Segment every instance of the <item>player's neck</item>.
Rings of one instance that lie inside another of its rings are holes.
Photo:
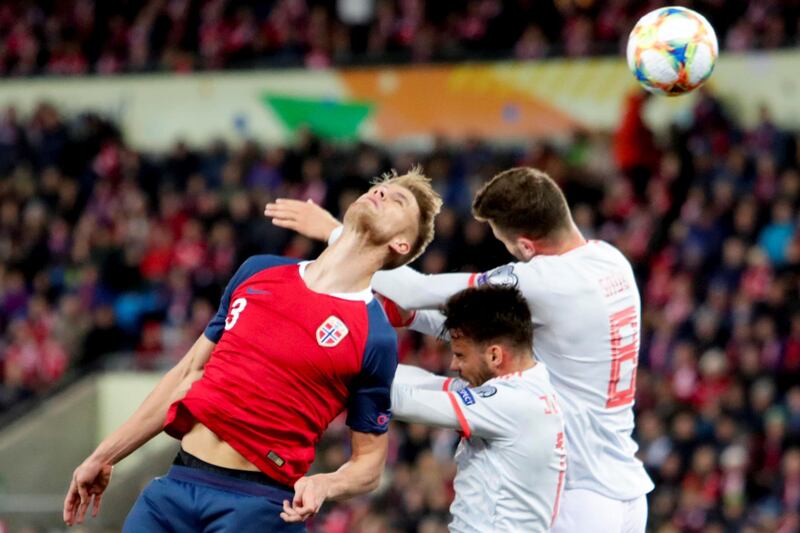
[[[384,250],[368,243],[367,239],[353,232],[345,231],[336,242],[324,250],[316,260],[308,265],[305,271],[304,280],[307,286],[316,292],[325,293],[349,293],[362,291],[369,288],[373,274],[379,270],[384,258]]]
[[[526,357],[514,357],[509,360],[508,364],[499,369],[498,377],[503,375],[512,374],[518,372],[522,372],[534,367],[538,363],[530,356]]]
[[[576,226],[573,223],[560,238],[549,243],[544,243],[540,242],[536,244],[536,255],[561,255],[575,249],[585,245],[587,241]]]

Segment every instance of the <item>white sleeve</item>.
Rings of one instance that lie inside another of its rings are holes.
[[[460,430],[467,439],[474,435],[479,437],[496,439],[514,434],[519,423],[518,417],[513,415],[521,406],[525,405],[525,399],[508,387],[498,387],[488,384],[475,388],[464,388],[459,391],[436,391],[405,385],[393,384],[391,393],[394,418],[408,422],[418,423]]]
[[[470,281],[476,275],[464,273],[425,275],[406,266],[395,269],[377,272],[372,279],[372,285],[375,291],[389,298],[405,309],[416,309],[435,308],[445,303],[450,296],[470,286]]]
[[[339,225],[333,230],[329,236],[327,241],[327,245],[329,246],[336,242],[340,237],[343,231],[343,225]]]
[[[444,303],[450,296],[468,287],[477,274],[465,274],[461,273],[451,274],[425,275],[406,266],[395,269],[377,272],[372,279],[372,287],[378,293],[394,301],[401,307],[408,310],[430,308],[435,308]],[[328,245],[333,244],[342,234],[343,226],[339,226],[332,231],[328,239]]]
[[[519,283],[519,273],[524,263],[509,263],[482,273],[460,273],[425,275],[406,266],[391,270],[378,272],[373,276],[372,283],[374,289],[379,293],[393,300],[401,307],[407,309],[428,309],[435,308],[445,303],[452,295],[467,288],[481,286],[487,284],[500,286],[517,287]]]
[[[419,367],[411,365],[399,364],[394,379],[393,384],[431,390],[442,391],[456,390],[466,387],[466,382],[458,378],[441,376],[430,372]]]
[[[413,322],[408,326],[411,330],[428,335],[436,337],[441,337],[446,340],[450,339],[448,333],[441,331],[445,321],[445,317],[441,312],[434,310],[420,310],[416,312]]]

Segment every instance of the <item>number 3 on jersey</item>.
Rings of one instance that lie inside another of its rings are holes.
[[[628,405],[634,401],[636,385],[636,374],[638,362],[639,338],[639,326],[636,308],[632,306],[620,311],[611,316],[610,322],[611,336],[611,372],[609,381],[606,408],[611,408]],[[620,382],[628,387],[619,390]]]
[[[247,304],[247,300],[244,298],[238,298],[232,303],[230,310],[229,315],[226,319],[224,328],[226,331],[232,329],[238,321],[240,315],[245,308]]]

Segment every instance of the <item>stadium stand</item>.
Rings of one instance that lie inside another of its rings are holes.
[[[399,151],[366,144],[330,144],[306,132],[291,147],[265,146],[254,140],[236,147],[217,142],[202,148],[178,142],[160,152],[144,153],[127,144],[115,123],[92,112],[67,117],[47,102],[25,117],[7,107],[0,122],[0,415],[22,417],[31,404],[73,378],[106,366],[162,370],[177,360],[204,328],[233,269],[248,256],[261,252],[308,258],[320,246],[272,226],[261,214],[264,204],[275,197],[312,198],[338,215],[380,172],[421,162],[447,203],[436,227],[436,241],[416,265],[427,273],[485,270],[511,259],[487,228],[469,216],[473,191],[495,172],[516,165],[532,165],[549,172],[564,188],[582,232],[618,246],[635,265],[645,308],[636,405],[640,454],[657,486],[649,498],[652,531],[794,531],[800,528],[800,303],[800,132],[780,129],[764,109],[756,126],[748,128],[710,92],[702,92],[689,123],[656,140],[640,116],[647,99],[632,94],[613,134],[580,131],[566,142],[532,142],[522,147],[497,146],[477,138],[454,146],[441,139],[430,152]],[[632,22],[654,3],[639,1],[513,1],[427,2],[420,0],[275,0],[270,2],[166,0],[103,2],[77,0],[64,2],[4,2],[0,7],[0,72],[3,76],[101,74],[152,71],[182,72],[231,68],[401,63],[508,57],[587,56],[619,52]],[[314,521],[313,530],[331,533],[358,531],[445,532],[452,490],[454,433],[395,423],[385,485],[372,496],[329,507]],[[684,1],[709,15],[726,51],[799,45],[799,2]],[[441,373],[447,369],[449,354],[442,343],[407,332],[401,335],[401,359]],[[347,457],[347,428],[341,420],[329,430],[318,455],[321,470],[336,468]]]
[[[106,2],[72,0],[63,2],[4,2],[0,8],[0,72],[5,75],[115,73],[159,70],[176,72],[271,66],[305,66],[313,68],[359,63],[422,62],[507,57],[526,59],[565,55],[578,57],[623,51],[628,31],[639,16],[659,4],[640,0],[588,1],[477,0],[463,1],[385,0],[274,0],[267,2],[224,0],[162,0]],[[797,23],[800,8],[796,2],[760,2],[695,0],[681,3],[704,12],[714,25],[724,48],[731,51],[795,46],[799,37]]]
[[[658,486],[651,498],[651,523],[657,531],[696,531],[755,524],[768,530],[795,525],[800,497],[800,284],[796,205],[800,197],[800,135],[776,128],[765,111],[758,126],[744,130],[708,92],[695,106],[692,127],[672,130],[669,142],[657,149],[639,114],[646,100],[633,96],[615,135],[578,134],[566,145],[534,144],[525,149],[491,147],[476,139],[458,147],[441,141],[431,153],[391,152],[366,144],[336,148],[308,134],[290,148],[264,147],[252,142],[236,150],[218,143],[198,151],[178,142],[167,154],[143,154],[128,147],[112,123],[90,113],[65,121],[53,107],[43,103],[30,118],[5,109],[0,130],[0,161],[5,178],[0,184],[1,293],[3,358],[2,403],[7,408],[51,388],[68,371],[86,371],[116,352],[142,369],[163,368],[180,356],[208,321],[226,279],[241,260],[253,253],[280,253],[301,258],[316,253],[315,244],[271,226],[260,214],[266,200],[279,196],[314,199],[337,213],[382,170],[421,160],[448,203],[437,224],[436,241],[418,264],[426,272],[487,269],[508,259],[487,228],[469,217],[470,193],[488,176],[511,165],[526,164],[547,170],[565,188],[582,231],[620,247],[635,264],[644,300],[645,319],[637,401],[640,453]],[[441,531],[452,491],[451,433],[421,427],[396,425],[388,486],[375,497],[336,507],[316,520],[322,531],[350,531],[383,525],[401,530]],[[402,359],[435,371],[445,371],[449,355],[443,345],[408,332],[401,337]],[[331,430],[320,454],[322,468],[331,468],[345,457],[346,427],[340,423]]]

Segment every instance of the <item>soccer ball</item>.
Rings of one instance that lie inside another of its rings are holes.
[[[664,7],[648,13],[639,20],[630,34],[627,47],[627,61],[629,67],[641,85],[652,93],[670,96],[675,96],[690,92],[704,83],[712,73],[718,54],[718,42],[713,28],[703,16],[693,10],[681,7]]]

